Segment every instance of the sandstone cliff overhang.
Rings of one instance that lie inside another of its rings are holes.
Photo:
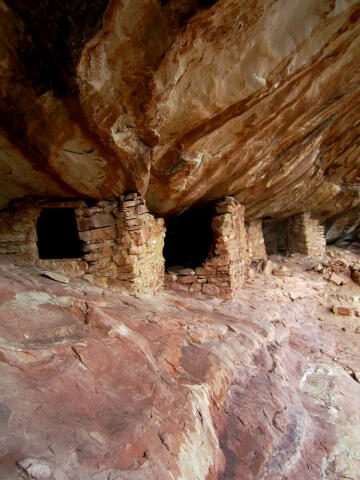
[[[175,215],[195,204],[204,204],[228,195],[235,196],[245,207],[248,220],[264,217],[285,218],[309,209],[330,228],[334,221],[359,209],[359,62],[360,40],[359,5],[357,1],[290,0],[238,2],[187,0],[123,2],[86,0],[41,2],[17,0],[1,0],[0,31],[0,111],[0,208],[4,208],[10,200],[28,195],[52,197],[111,200],[126,192],[135,191],[144,195],[151,212],[166,217]],[[342,228],[357,228],[359,215],[351,213],[351,225]]]

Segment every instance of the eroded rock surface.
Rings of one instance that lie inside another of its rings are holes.
[[[9,200],[26,195],[111,199],[126,191],[137,191],[145,195],[151,211],[164,216],[176,214],[192,205],[233,194],[245,205],[248,219],[270,216],[286,217],[309,209],[331,227],[333,220],[337,222],[330,235],[337,237],[342,215],[349,215],[359,203],[359,57],[360,41],[359,2],[349,0],[290,0],[235,2],[228,0],[113,1],[31,2],[1,0],[0,4],[1,86],[0,94],[1,122],[0,178],[1,206],[5,206]]]
[[[0,276],[0,478],[73,479],[199,479],[321,479],[358,478],[360,438],[359,422],[360,328],[358,315],[360,287],[352,281],[348,270],[338,271],[346,285],[337,286],[302,257],[286,258],[272,256],[273,266],[286,272],[284,276],[256,274],[231,302],[212,299],[197,299],[185,294],[164,293],[155,298],[139,299],[109,292],[74,279],[66,283],[42,276],[42,272],[33,267],[1,261]],[[360,258],[354,254],[333,250],[328,264],[337,259],[352,265]],[[343,317],[330,312],[330,307],[335,304],[351,306],[351,316]]]

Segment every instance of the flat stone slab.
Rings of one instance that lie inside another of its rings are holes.
[[[64,275],[63,274],[51,271],[43,271],[42,274],[42,276],[58,282],[66,284],[70,283],[70,279]]]

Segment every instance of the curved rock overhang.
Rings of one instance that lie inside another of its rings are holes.
[[[10,200],[28,195],[88,199],[112,199],[127,191],[137,191],[145,195],[150,212],[166,217],[176,215],[194,205],[202,205],[226,195],[235,196],[246,208],[247,219],[266,217],[283,218],[308,210],[331,228],[332,221],[357,209],[359,202],[360,67],[359,63],[360,40],[359,3],[355,1],[291,0],[236,2],[229,1],[171,0],[43,2],[16,0],[0,0],[0,61],[2,66],[0,97],[0,206],[5,207]]]

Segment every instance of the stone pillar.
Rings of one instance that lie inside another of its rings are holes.
[[[85,242],[84,249],[85,254],[83,258],[87,263],[85,279],[95,284],[136,295],[153,294],[163,288],[164,280],[164,259],[162,254],[165,232],[163,219],[156,219],[149,213],[142,196],[136,193],[130,193],[120,197],[120,202],[111,202],[103,201],[99,202],[93,207],[76,210],[80,238]]]
[[[206,260],[202,265],[194,270],[186,268],[177,272],[171,272],[166,275],[166,286],[170,289],[192,293],[201,293],[217,297],[228,299],[233,297],[237,289],[243,285],[248,274],[249,266],[249,259],[246,228],[244,222],[244,207],[236,200],[231,197],[226,197],[215,204],[215,212],[212,222],[213,242]]]
[[[90,207],[86,206],[76,209],[75,212],[80,239],[84,242],[82,249],[84,253],[82,259],[86,262],[85,271],[83,278],[91,283],[101,286],[107,287],[110,278],[115,278],[117,274],[117,269],[113,259],[116,236],[117,236],[116,223],[116,218],[113,214],[113,210],[117,207],[117,201],[98,201],[94,206]]]
[[[249,253],[251,261],[258,261],[267,259],[267,255],[264,240],[262,226],[262,219],[257,219],[252,221],[247,224],[247,233],[249,249]]]
[[[117,278],[111,282],[112,286],[128,289],[130,293],[141,295],[155,293],[164,287],[165,263],[162,252],[163,252],[165,232],[164,222],[163,218],[155,218],[149,213],[142,196],[138,194],[129,194],[121,197],[119,208],[113,211],[117,218],[117,232],[115,262],[118,268]]]
[[[288,253],[299,253],[308,256],[320,258],[324,255],[326,244],[324,229],[316,219],[312,219],[309,212],[304,212],[296,216],[292,217],[287,220],[287,243]]]

